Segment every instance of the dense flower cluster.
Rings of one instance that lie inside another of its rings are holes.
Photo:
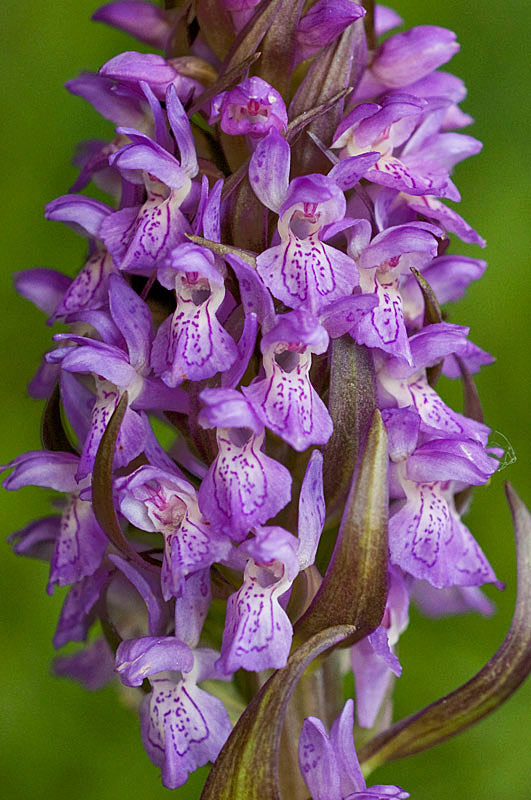
[[[121,0],[102,7],[93,18],[121,28],[164,54],[125,52],[66,85],[117,126],[112,142],[87,141],[76,156],[80,174],[70,192],[48,204],[45,217],[71,226],[89,242],[86,264],[74,279],[47,268],[17,273],[17,290],[63,326],[30,386],[32,396],[47,399],[48,448],[14,458],[5,488],[38,485],[64,493],[60,512],[32,523],[12,536],[15,553],[50,560],[49,591],[69,585],[53,643],[85,642],[76,654],[56,658],[55,671],[95,689],[114,679],[145,692],[139,707],[144,747],[169,789],[182,785],[196,767],[215,761],[249,696],[240,672],[261,673],[287,665],[295,623],[318,596],[349,487],[327,476],[327,463],[343,451],[330,447],[338,421],[331,396],[344,392],[333,356],[344,346],[366,361],[366,382],[355,391],[374,405],[357,434],[363,443],[375,408],[380,410],[388,441],[389,475],[381,474],[389,499],[387,600],[381,624],[349,649],[355,684],[357,724],[364,729],[387,724],[392,680],[402,672],[394,647],[407,625],[410,596],[430,615],[490,608],[479,587],[496,581],[493,569],[461,518],[470,487],[488,482],[500,453],[488,447],[489,430],[476,413],[466,417],[447,406],[434,388],[440,373],[470,385],[470,375],[493,359],[470,341],[468,328],[445,321],[438,305],[457,300],[484,271],[485,261],[447,253],[450,233],[469,243],[485,243],[445,200],[461,199],[451,176],[454,164],[480,151],[479,141],[458,131],[472,121],[458,106],[466,94],[462,81],[440,69],[459,49],[452,31],[425,25],[377,39],[403,23],[392,10],[343,0],[285,4],[282,22],[291,52],[274,72],[275,2],[246,0],[200,3],[163,10],[148,2]],[[328,733],[315,716],[304,720],[299,747],[300,769],[313,799],[408,797],[399,787],[366,786],[352,745],[353,705],[350,699]],[[344,70],[326,96],[317,89],[332,54]],[[109,441],[114,452],[107,504],[102,506]],[[91,181],[111,197],[108,204],[80,193]],[[229,717],[225,684],[235,679]],[[283,85],[269,85],[275,73]]]

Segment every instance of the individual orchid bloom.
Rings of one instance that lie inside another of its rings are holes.
[[[350,157],[376,151],[380,153],[380,157],[366,173],[366,178],[378,184],[414,195],[432,195],[458,200],[460,196],[449,176],[449,170],[454,162],[446,166],[440,152],[437,159],[427,151],[407,150],[412,140],[412,134],[424,115],[426,103],[423,99],[402,93],[389,93],[379,103],[363,103],[355,107],[338,127],[332,147],[340,150],[340,157]],[[436,143],[440,145],[439,150],[444,150],[445,139],[442,143],[439,138]]]
[[[377,305],[361,317],[352,333],[358,343],[378,348],[412,364],[412,359],[404,317],[401,286],[406,278],[411,276],[410,269],[414,268],[420,270],[428,265],[437,253],[438,243],[436,237],[439,230],[425,223],[416,223],[388,228],[379,234],[369,243],[370,227],[368,221],[362,221],[350,232],[349,254],[356,259],[359,267],[361,289],[363,293],[374,294],[377,299]]]
[[[467,438],[485,445],[490,431],[488,427],[449,408],[433,388],[429,385],[426,372],[426,367],[435,365],[448,356],[459,351],[466,344],[467,328],[446,323],[427,326],[409,339],[413,362],[413,367],[408,365],[398,359],[392,358],[381,359],[377,372],[380,395],[380,401],[384,408],[396,405],[400,408],[411,408],[416,411],[422,422],[423,429],[435,437],[445,436]]]
[[[126,477],[116,479],[116,487],[122,514],[140,530],[161,533],[164,539],[164,554],[161,572],[161,585],[165,601],[181,592],[185,576],[204,569],[217,561],[223,560],[229,553],[231,546],[230,540],[205,520],[199,509],[196,492],[192,485],[178,475],[167,472],[157,467],[144,465]]]
[[[46,207],[45,218],[63,222],[76,231],[89,238],[90,245],[89,258],[78,275],[70,282],[63,296],[54,310],[52,320],[60,319],[84,309],[100,308],[106,303],[107,297],[108,278],[114,268],[111,255],[103,245],[101,231],[104,221],[113,213],[110,207],[100,202],[81,195],[65,195],[49,203]]]
[[[316,54],[319,50],[332,42],[351,24],[365,15],[366,11],[361,5],[351,0],[318,0],[306,13],[301,19],[298,25],[296,35],[296,45],[293,64],[294,66]]]
[[[356,91],[356,99],[362,99],[374,96],[387,90],[406,87],[420,80],[450,60],[459,49],[455,33],[447,29],[435,26],[424,25],[415,27],[407,31],[395,34],[384,41],[377,50],[369,68],[365,72],[360,84]]]
[[[333,427],[328,410],[311,384],[309,373],[313,354],[321,354],[327,350],[329,338],[325,328],[310,314],[302,308],[280,316],[275,327],[261,339],[261,348],[265,376],[241,389],[261,422],[299,452],[314,444],[325,444],[331,436]]]
[[[57,341],[73,343],[50,352],[47,357],[52,363],[60,361],[62,369],[69,372],[94,374],[96,394],[92,410],[91,424],[84,442],[77,476],[82,479],[91,472],[98,446],[110,418],[117,405],[124,390],[128,391],[128,405],[119,435],[115,458],[116,466],[125,466],[143,450],[147,443],[149,424],[136,410],[159,408],[182,410],[187,407],[187,398],[181,390],[171,391],[157,380],[151,378],[149,361],[152,337],[152,317],[147,306],[119,275],[111,275],[109,281],[110,320],[103,317],[103,335],[107,342],[71,334],[57,334]]]
[[[344,219],[346,207],[345,198],[334,177],[317,174],[296,178],[289,184],[290,150],[288,143],[274,129],[257,146],[249,164],[249,177],[252,188],[263,204],[279,214],[278,231],[281,243],[268,249],[256,258],[257,272],[273,295],[291,308],[303,307],[315,314],[325,305],[343,296],[350,295],[358,283],[357,269],[352,259],[343,252],[324,243],[319,237],[325,228]],[[363,160],[363,166],[351,176],[350,185],[354,185],[367,170],[368,164]]]
[[[173,314],[162,323],[155,338],[152,356],[152,365],[156,374],[160,375],[166,385],[173,387],[188,379],[194,381],[210,378],[218,372],[224,372],[230,368],[238,357],[238,350],[235,342],[219,321],[217,313],[225,298],[224,275],[217,269],[214,255],[206,249],[187,242],[173,249],[165,265],[157,270],[159,282],[168,289],[175,292],[176,308]]]
[[[202,481],[198,495],[199,506],[204,515],[213,525],[218,526],[235,541],[242,541],[252,527],[263,524],[276,515],[291,499],[291,475],[286,468],[263,452],[265,434],[264,423],[257,414],[252,404],[240,393],[233,389],[204,389],[200,396],[204,406],[198,417],[199,424],[206,428],[215,427],[218,447],[218,453]]]
[[[243,583],[239,590],[228,598],[226,618],[219,668],[228,675],[240,668],[252,671],[284,667],[290,651],[293,632],[291,623],[281,603],[281,598],[289,589],[300,568],[297,552],[299,546],[296,537],[279,527],[255,528],[255,537],[243,543],[237,553],[248,557],[244,570]]]
[[[367,788],[355,750],[352,733],[353,727],[353,701],[348,699],[341,713],[334,723],[328,737],[324,724],[316,717],[307,717],[304,721],[299,743],[299,764],[302,775],[313,800],[387,800],[392,797],[401,800],[410,796],[399,787],[387,785],[375,785]]]
[[[27,485],[41,486],[68,493],[61,517],[49,518],[46,527],[48,531],[57,525],[55,537],[53,555],[51,559],[48,593],[52,594],[54,585],[63,586],[74,583],[94,574],[100,565],[109,541],[97,522],[90,502],[80,498],[80,493],[88,484],[88,479],[80,483],[76,477],[79,466],[79,458],[72,453],[37,451],[31,451],[14,459],[8,466],[13,468],[13,473],[5,479],[3,485],[5,489],[14,490]],[[30,534],[29,530],[20,534],[25,537],[25,533]]]
[[[279,92],[261,78],[254,76],[244,80],[233,88],[216,96],[212,101],[210,123],[220,122],[221,129],[226,133],[232,135],[242,134],[248,135],[250,143],[254,145],[274,127],[282,134],[286,131],[288,122],[286,106]]]
[[[397,503],[389,524],[389,543],[391,562],[415,578],[427,581],[437,589],[455,586],[478,586],[488,582],[496,582],[496,577],[482,551],[460,519],[455,507],[454,494],[464,485],[480,485],[486,482],[499,465],[479,443],[462,438],[448,438],[431,439],[419,445],[420,421],[413,410],[389,410],[384,416],[390,437],[390,457],[394,466],[391,486],[400,487],[406,503]],[[392,489],[391,494],[401,495]]]
[[[210,761],[215,760],[231,730],[231,723],[222,701],[196,686],[206,679],[224,679],[215,666],[218,652],[202,648],[193,650],[185,643],[174,637],[167,636],[160,638],[148,637],[122,642],[116,653],[116,670],[126,686],[140,686],[147,677],[153,690],[144,698],[140,710],[142,740],[147,753],[153,763],[161,768],[163,785],[171,789],[184,785],[191,772]]]
[[[180,161],[163,147],[141,132],[130,128],[119,128],[118,132],[126,134],[132,141],[111,157],[110,163],[118,169],[124,178],[145,188],[148,199],[140,206],[127,206],[111,214],[101,229],[102,237],[117,266],[122,270],[151,276],[154,270],[161,265],[174,247],[185,241],[185,233],[191,233],[191,227],[181,208],[185,201],[193,201],[194,194],[192,180],[198,170],[197,159],[189,122],[174,88],[170,87],[167,92],[166,103],[168,118],[180,152]]]
[[[400,636],[408,626],[409,591],[400,571],[391,568],[389,575],[389,590],[386,606],[381,624],[375,631],[355,645],[351,650],[351,661],[355,679],[356,703],[356,719],[361,727],[370,728],[374,725],[392,681],[393,675],[400,676],[402,668],[394,652],[394,648]]]
[[[299,496],[298,539],[278,526],[255,527],[253,538],[246,540],[231,557],[228,563],[236,568],[244,568],[243,583],[239,590],[229,598],[227,616],[219,665],[229,674],[239,667],[255,670],[284,665],[290,650],[292,637],[292,625],[284,610],[287,593],[298,573],[313,566],[325,518],[325,503],[323,491],[322,454],[315,449],[308,463]]]

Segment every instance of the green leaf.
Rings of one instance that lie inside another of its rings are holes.
[[[404,757],[429,748],[464,730],[492,712],[510,697],[522,683],[531,670],[531,539],[531,514],[510,484],[506,484],[506,494],[511,509],[516,537],[518,570],[516,607],[510,628],[501,646],[483,669],[464,685],[417,713],[398,722],[370,741],[358,755],[367,772],[391,760]]]
[[[130,560],[140,565],[145,569],[150,569],[158,571],[158,567],[148,564],[132,547],[122,532],[114,507],[112,481],[113,463],[117,439],[122,421],[128,406],[128,395],[126,390],[122,395],[111,417],[100,442],[95,459],[92,477],[92,503],[95,516],[100,526],[117,549]]]
[[[329,627],[342,624],[355,626],[356,632],[348,641],[349,645],[365,637],[379,625],[384,612],[387,596],[387,565],[388,549],[387,526],[388,502],[388,482],[387,475],[388,461],[387,438],[380,412],[375,410],[364,450],[352,482],[334,550],[322,584],[308,609],[295,625],[295,633],[299,640]]]
[[[333,424],[333,433],[323,451],[324,460],[323,467],[324,489],[328,517],[333,516],[342,508],[350,486],[354,470],[376,406],[374,368],[370,352],[366,347],[356,344],[348,334],[332,341],[331,350],[330,385],[328,407]]]
[[[240,718],[212,768],[201,796],[201,800],[281,800],[278,777],[278,761],[281,730],[288,703],[299,680],[307,667],[315,658],[354,633],[354,628],[343,625],[321,631],[293,652],[284,668],[277,670],[257,693]]]
[[[44,449],[52,451],[69,452],[78,455],[78,452],[72,444],[64,427],[61,415],[60,394],[59,384],[56,384],[45,406],[41,420],[41,442]]]

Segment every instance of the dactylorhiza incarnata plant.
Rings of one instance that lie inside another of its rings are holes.
[[[409,797],[398,786],[365,785],[375,766],[432,746],[472,724],[502,703],[526,677],[530,666],[531,518],[511,486],[507,489],[516,529],[520,573],[515,615],[506,639],[487,665],[465,685],[418,713],[392,724],[392,688],[402,668],[394,649],[407,624],[410,598],[429,616],[491,609],[480,587],[498,581],[486,557],[461,518],[475,485],[487,483],[504,453],[490,445],[472,375],[493,359],[468,339],[468,328],[448,322],[440,306],[459,298],[484,271],[485,261],[447,253],[450,235],[483,246],[482,238],[444,200],[460,200],[450,174],[456,163],[480,150],[479,141],[458,131],[472,121],[458,106],[466,92],[460,79],[439,69],[458,49],[454,32],[431,25],[393,33],[403,22],[391,8],[348,0],[202,0],[164,5],[125,0],[104,5],[93,17],[140,38],[159,53],[124,52],[66,85],[118,126],[112,142],[86,141],[75,155],[80,174],[70,192],[48,204],[45,217],[68,224],[88,240],[87,262],[74,280],[49,268],[17,273],[16,290],[63,326],[30,385],[31,396],[46,399],[42,430],[43,449],[15,457],[4,488],[38,485],[64,493],[59,513],[33,522],[10,538],[16,553],[51,561],[48,590],[69,585],[53,643],[84,642],[75,654],[56,658],[54,671],[94,689],[119,679],[138,706],[144,746],[167,788],[181,787],[196,768],[212,761],[202,800],[355,800]],[[463,381],[465,414],[450,409],[435,391],[439,374]],[[110,196],[108,204],[81,193],[91,182]],[[342,695],[347,672],[354,673],[355,701]]]

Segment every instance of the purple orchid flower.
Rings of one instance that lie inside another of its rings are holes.
[[[333,147],[340,149],[342,157],[351,157],[365,153],[377,151],[382,155],[366,173],[367,180],[413,195],[434,195],[459,200],[460,196],[449,176],[449,171],[457,161],[469,155],[472,144],[471,137],[463,137],[456,143],[454,138],[449,142],[444,136],[458,137],[458,134],[433,134],[429,140],[425,132],[426,123],[412,136],[413,132],[425,114],[426,101],[420,98],[400,93],[389,93],[379,103],[364,103],[359,105],[345,118],[336,131]],[[434,124],[432,117],[439,121],[437,106],[428,116],[430,134]],[[475,153],[480,146],[478,141],[473,149]],[[395,154],[400,149],[400,156]]]
[[[378,379],[382,407],[396,405],[400,408],[414,408],[422,421],[423,430],[433,436],[445,436],[469,438],[482,444],[486,444],[490,430],[487,426],[450,409],[429,384],[426,375],[426,367],[434,365],[444,358],[465,348],[468,329],[447,323],[441,323],[427,326],[409,339],[412,354],[413,366],[408,366],[398,359],[390,358],[381,361],[378,370]]]
[[[343,192],[334,177],[317,174],[296,178],[289,184],[290,156],[289,144],[273,129],[257,146],[249,164],[249,178],[253,190],[264,205],[279,214],[278,231],[281,243],[260,254],[256,261],[258,273],[273,295],[291,308],[303,307],[315,314],[325,305],[343,296],[350,295],[358,283],[357,269],[352,259],[341,251],[322,242],[319,236],[327,226],[342,221],[345,215],[346,203]],[[351,169],[348,182],[348,189],[367,171],[374,158],[369,161],[364,157],[345,166]],[[344,182],[342,188],[347,188]]]
[[[302,451],[312,444],[325,444],[330,437],[333,427],[328,411],[311,384],[309,375],[312,353],[321,354],[327,350],[329,338],[325,328],[310,314],[301,308],[278,317],[277,324],[262,338],[261,345],[263,360],[264,377],[241,389],[262,422],[296,450]]]
[[[437,241],[435,237],[440,231],[427,223],[416,223],[388,228],[380,233],[369,244],[370,226],[368,222],[362,220],[349,234],[349,254],[356,259],[360,269],[360,285],[363,293],[373,293],[377,299],[377,305],[359,319],[352,334],[358,343],[378,348],[412,364],[412,357],[404,317],[401,284],[411,276],[410,267],[421,269],[429,264],[437,253]]]
[[[91,17],[93,21],[102,22],[125,32],[153,47],[164,50],[172,31],[172,24],[171,13],[150,2],[145,2],[141,0],[116,0],[98,8]]]
[[[119,401],[122,391],[128,390],[129,403],[120,432],[115,458],[117,466],[125,466],[143,450],[147,443],[149,434],[147,420],[132,409],[159,408],[182,410],[187,408],[187,396],[180,390],[170,391],[165,385],[150,377],[149,361],[152,337],[152,317],[147,306],[118,274],[109,277],[110,317],[90,315],[90,320],[101,326],[104,341],[68,334],[57,334],[55,340],[74,343],[52,351],[46,356],[50,362],[60,362],[63,370],[75,373],[95,374],[96,395],[92,409],[92,417],[89,431],[84,441],[78,473],[78,478],[83,478],[91,472],[97,449],[108,421]]]
[[[191,179],[197,174],[198,168],[194,142],[188,120],[174,88],[170,87],[167,92],[166,103],[168,118],[180,152],[181,163],[163,147],[141,132],[131,128],[119,128],[118,132],[126,134],[133,142],[118,150],[109,161],[127,180],[145,187],[148,199],[140,206],[127,206],[111,214],[101,228],[101,235],[116,264],[120,269],[150,276],[156,267],[162,264],[173,248],[185,240],[185,233],[191,232],[190,224],[180,208],[185,201],[193,198],[193,187]]]
[[[420,80],[451,59],[459,49],[454,32],[435,26],[424,25],[415,27],[402,33],[394,34],[380,45],[370,66],[366,71],[356,92],[356,98],[361,99],[377,95],[387,90],[405,87]]]
[[[161,768],[163,784],[168,788],[177,788],[185,783],[189,774],[209,761],[214,761],[230,732],[231,724],[222,701],[196,686],[204,680],[227,680],[215,665],[218,655],[217,651],[196,647],[205,615],[195,613],[184,626],[180,619],[188,604],[204,606],[209,604],[209,595],[205,604],[204,572],[197,579],[192,575],[185,583],[182,600],[176,600],[175,619],[176,634],[185,632],[184,640],[171,636],[159,637],[145,637],[122,642],[116,653],[116,670],[126,686],[139,686],[148,677],[153,691],[144,699],[140,709],[141,731],[145,749],[152,762]]]
[[[279,92],[261,78],[255,76],[246,79],[230,90],[217,95],[212,101],[209,123],[213,124],[219,120],[221,129],[229,135],[245,134],[249,136],[250,142],[254,145],[274,127],[282,134],[286,131],[288,122],[286,106]]]
[[[80,493],[89,482],[79,482],[76,477],[79,467],[79,458],[71,453],[31,451],[14,459],[8,466],[14,469],[13,473],[5,479],[3,485],[5,489],[14,490],[27,485],[41,486],[64,492],[68,495],[61,517],[56,517],[57,524],[48,518],[50,525],[57,526],[47,592],[52,594],[54,585],[63,586],[78,582],[87,576],[93,575],[99,567],[108,544],[108,540],[98,524],[94,515],[91,502],[80,499]]]
[[[286,468],[263,452],[265,434],[263,422],[243,395],[232,389],[204,389],[200,397],[205,406],[199,415],[198,421],[204,427],[216,427],[218,453],[202,481],[198,495],[199,507],[207,519],[236,541],[242,541],[252,527],[265,523],[274,516],[290,501],[292,477]]]
[[[390,454],[394,472],[391,485],[400,488],[396,496],[406,498],[405,503],[398,503],[389,523],[389,544],[391,561],[413,577],[427,581],[437,588],[456,586],[478,586],[488,582],[496,582],[496,577],[482,551],[460,519],[455,507],[454,494],[463,485],[479,485],[485,483],[498,467],[497,461],[489,455],[479,443],[461,438],[432,439],[419,444],[420,421],[413,410],[393,410],[384,414],[390,435]]]
[[[206,249],[187,242],[172,250],[165,266],[158,269],[158,281],[168,289],[175,291],[177,304],[175,312],[160,327],[155,338],[152,356],[152,363],[154,370],[168,386],[174,387],[186,380],[202,380],[229,369],[238,357],[238,350],[235,342],[220,323],[216,315],[225,298],[224,275],[217,269],[214,255]]]
[[[313,800],[385,800],[390,797],[401,800],[410,796],[399,787],[378,785],[367,788],[356,754],[352,735],[353,723],[353,701],[348,699],[340,715],[335,721],[328,736],[322,721],[312,716],[305,719],[299,742],[299,764],[301,772]]]
[[[68,286],[53,312],[52,321],[83,310],[100,308],[106,303],[107,295],[108,277],[114,269],[111,256],[103,245],[101,231],[104,221],[113,213],[110,207],[98,201],[79,195],[64,195],[46,205],[46,219],[62,221],[77,232],[89,238],[90,246],[90,255],[82,270]]]
[[[325,518],[322,469],[323,460],[320,451],[314,451],[308,463],[299,498],[298,538],[278,526],[255,527],[253,538],[245,541],[231,557],[229,563],[236,568],[244,568],[243,583],[239,590],[229,597],[219,665],[228,675],[239,668],[256,671],[285,665],[290,651],[293,631],[291,623],[284,609],[291,586],[298,573],[313,565]]]
[[[196,492],[192,485],[179,476],[155,467],[145,465],[136,470],[129,476],[117,479],[116,484],[122,514],[134,525],[142,530],[161,533],[164,538],[164,555],[161,574],[161,582],[164,599],[168,600],[181,592],[185,576],[203,569],[227,556],[231,547],[230,540],[215,529],[204,519],[199,509]]]

